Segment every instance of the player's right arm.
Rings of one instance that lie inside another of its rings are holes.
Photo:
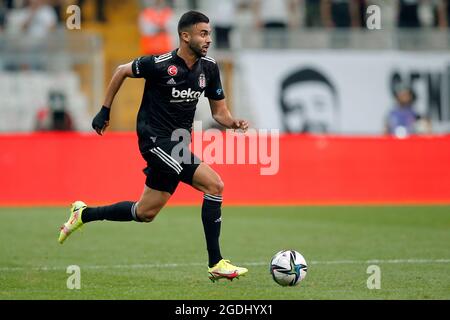
[[[103,105],[109,108],[111,107],[113,101],[116,94],[120,88],[125,78],[130,77],[134,77],[132,69],[132,62],[126,63],[128,64],[121,65],[117,67],[109,84],[107,89],[105,99]]]
[[[101,109],[92,121],[92,128],[101,136],[109,124],[110,111],[113,101],[123,82],[127,77],[138,78],[149,77],[154,65],[154,60],[152,56],[140,57],[130,62],[117,67],[107,88],[105,98]]]
[[[101,136],[109,124],[110,111],[114,98],[121,86],[126,77],[133,77],[132,65],[133,61],[128,63],[123,65],[118,66],[115,71],[109,84],[106,91],[106,95],[101,109],[94,118],[92,122],[92,126],[95,131]]]

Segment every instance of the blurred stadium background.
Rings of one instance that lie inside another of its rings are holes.
[[[448,266],[450,256],[448,248],[450,217],[450,5],[448,0],[285,0],[166,0],[92,0],[78,1],[56,0],[0,0],[0,197],[4,234],[20,228],[16,212],[33,212],[35,206],[66,206],[76,199],[82,199],[92,205],[140,197],[144,179],[134,131],[144,80],[126,80],[113,103],[111,125],[104,137],[96,136],[91,129],[91,120],[102,104],[105,89],[116,67],[142,55],[163,53],[177,47],[176,25],[182,13],[190,9],[202,11],[210,17],[213,30],[213,45],[208,55],[218,60],[229,107],[237,117],[248,119],[254,128],[281,130],[279,174],[262,177],[258,165],[214,165],[225,183],[224,205],[292,205],[363,205],[359,213],[336,209],[348,223],[365,224],[357,218],[364,214],[377,215],[376,208],[364,209],[365,205],[398,205],[379,217],[380,230],[399,232],[397,236],[380,243],[371,250],[341,251],[347,259],[399,258],[425,258]],[[328,223],[333,211],[327,207],[323,217],[318,209],[317,219],[301,237],[307,259],[314,253],[318,259],[327,260],[343,257],[309,242],[342,227],[339,223]],[[20,268],[27,260],[16,256],[5,235],[1,260],[4,284],[3,297],[32,297],[20,290]],[[382,296],[352,295],[336,297],[403,298],[449,298],[447,271],[435,265],[427,270],[435,275],[427,288],[408,296],[408,288]],[[201,205],[201,195],[182,185],[171,200],[170,205]],[[66,219],[67,209],[58,208],[59,214],[47,215],[40,209],[49,228],[55,224],[48,241],[56,243],[58,221]],[[207,99],[201,98],[195,119],[202,121],[203,129],[216,127],[211,118]],[[254,253],[242,248],[237,257],[242,261],[268,259],[270,254],[257,249]],[[46,263],[37,252],[27,263],[38,267],[31,276],[38,278],[39,266]],[[433,241],[410,241],[424,230],[436,232]],[[388,230],[390,221],[399,227],[403,222],[418,225],[415,230]],[[281,242],[269,237],[273,254],[279,246],[295,246],[296,240]],[[259,210],[236,206],[238,214],[248,218]],[[388,253],[378,250],[403,241],[405,246]],[[422,219],[435,204],[440,206],[431,220]],[[80,28],[72,28],[79,20],[71,4],[81,7]],[[282,208],[276,222],[266,220],[284,230]],[[352,242],[351,230],[342,231],[343,238],[334,239]],[[409,242],[424,247],[416,253],[407,249]],[[260,296],[243,295],[250,298],[271,298],[270,289]],[[332,293],[322,295],[317,291],[313,298],[334,298]],[[285,225],[297,220],[291,211]],[[312,281],[309,290],[321,289],[319,284]],[[421,205],[411,209],[411,221],[407,219],[409,205]],[[174,261],[148,255],[149,260]],[[247,229],[234,220],[240,231],[245,234]],[[268,235],[272,231],[261,226],[261,234]],[[300,220],[303,208],[294,206]],[[91,297],[107,297],[100,290]],[[249,240],[259,244],[265,236]],[[19,274],[7,276],[17,266]],[[51,249],[46,257],[59,255]],[[322,222],[330,229],[317,229]],[[100,257],[99,263],[114,263]],[[50,291],[39,297],[54,297]],[[128,226],[126,230],[130,236],[135,232]],[[194,298],[224,297],[201,295]],[[263,216],[272,216],[266,207]],[[26,251],[27,246],[22,243],[17,246]],[[444,283],[438,284],[443,271]],[[274,298],[287,298],[281,293]],[[419,278],[422,271],[414,270]]]

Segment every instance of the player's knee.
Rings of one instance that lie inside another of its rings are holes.
[[[218,179],[210,184],[208,187],[208,189],[209,189],[207,193],[209,194],[216,195],[222,195],[224,188],[224,184],[222,180]]]

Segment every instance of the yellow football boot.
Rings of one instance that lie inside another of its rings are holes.
[[[210,275],[209,278],[212,282],[218,281],[220,279],[224,278],[232,281],[234,278],[238,278],[243,275],[245,275],[248,271],[248,269],[242,267],[238,267],[231,264],[229,260],[222,259],[216,264],[212,267],[207,269]]]
[[[70,234],[80,228],[83,224],[82,220],[81,219],[82,212],[87,206],[84,202],[80,201],[77,201],[72,204],[71,211],[71,213],[69,219],[60,229],[60,233],[58,241],[61,245],[63,243]]]

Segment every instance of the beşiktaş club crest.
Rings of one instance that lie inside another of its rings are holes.
[[[175,76],[178,72],[178,70],[176,66],[174,65],[172,65],[168,67],[167,71],[170,76]]]
[[[199,79],[199,87],[203,89],[204,88],[206,87],[206,78],[204,74],[202,74],[204,73],[200,74]]]

